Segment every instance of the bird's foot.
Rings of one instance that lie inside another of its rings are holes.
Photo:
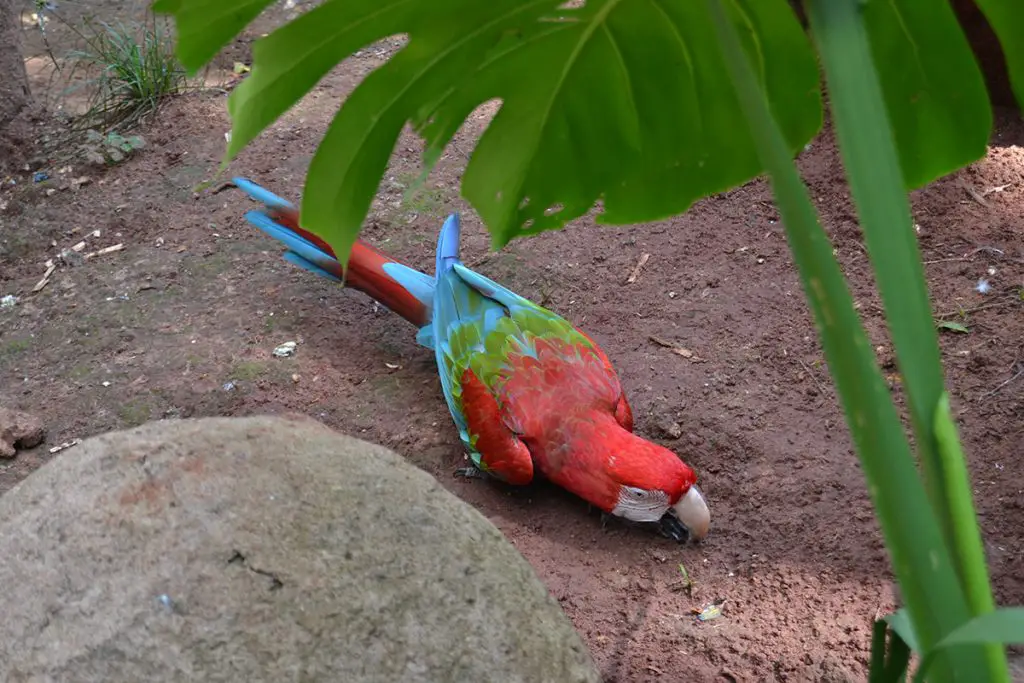
[[[485,472],[474,466],[468,466],[470,467],[459,468],[454,471],[453,476],[469,479],[483,479],[485,476]]]

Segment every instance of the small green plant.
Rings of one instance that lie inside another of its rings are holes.
[[[12,358],[21,354],[31,348],[31,343],[29,339],[21,338],[23,339],[14,339],[0,344],[0,357]]]
[[[435,188],[427,188],[422,179],[411,173],[403,173],[395,180],[404,188],[401,205],[404,212],[412,214],[422,214],[428,216],[434,216],[441,213],[445,198],[443,190]]]
[[[93,371],[92,367],[82,364],[84,365],[76,365],[68,372],[67,377],[72,380],[79,382],[88,377]]]
[[[73,29],[85,43],[84,49],[74,51],[68,56],[76,69],[85,69],[89,75],[83,85],[92,89],[87,110],[80,120],[85,126],[105,129],[130,127],[153,113],[166,97],[182,92],[187,84],[186,73],[175,57],[173,49],[173,39],[155,18],[143,25],[110,24],[88,21],[84,30]]]
[[[126,427],[137,427],[149,421],[151,416],[151,408],[146,402],[135,400],[131,400],[122,404],[118,410],[118,417]]]
[[[964,324],[952,321],[941,320],[936,323],[937,329],[966,334],[970,331]]]
[[[233,366],[228,374],[228,379],[239,381],[253,381],[264,375],[268,372],[268,368],[265,363],[257,361],[239,361]]]
[[[82,152],[86,161],[99,165],[115,165],[130,157],[135,151],[145,146],[145,141],[141,136],[135,135],[126,137],[116,132],[112,131],[104,135],[94,129],[90,129],[85,132],[86,141],[82,146]]]

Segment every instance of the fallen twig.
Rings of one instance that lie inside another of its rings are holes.
[[[81,252],[85,249],[87,241],[83,240],[70,247],[70,250],[74,252]],[[101,230],[95,230],[86,237],[99,237],[101,234]]]
[[[501,252],[497,251],[489,251],[484,254],[476,259],[471,261],[466,264],[467,267],[471,269],[475,269],[492,258],[492,257],[497,254]]]
[[[638,262],[626,280],[624,284],[632,284],[636,282],[640,274],[643,267],[648,261],[650,257],[650,253],[643,253]]]
[[[969,183],[961,181],[961,186],[969,195],[973,199],[979,204],[987,208],[990,206],[981,193]]]
[[[84,259],[88,259],[122,250],[124,247],[123,243],[117,243],[119,244],[112,245],[84,255]]]
[[[982,196],[986,196],[993,193],[1002,192],[1008,188],[1013,186],[1013,182],[999,186],[994,186],[986,189],[982,192]]]
[[[664,339],[651,335],[648,339],[657,345],[668,349],[675,354],[688,359],[694,362],[705,362],[705,359],[698,357],[692,350],[682,347],[680,347]]]
[[[970,308],[962,309],[945,313],[936,314],[934,317],[938,319],[964,315],[994,308],[1002,307],[1014,303],[1013,299],[1009,298],[984,304]]]
[[[978,400],[984,399],[996,394],[1005,387],[1023,375],[1024,375],[1024,364],[1017,361],[1015,361],[1013,367],[1019,368],[1015,374],[997,386],[992,390],[980,396]]]
[[[449,143],[452,148],[459,153],[462,157],[468,161],[471,157],[459,147],[458,144],[453,141]]]
[[[923,261],[923,265],[930,265],[939,263],[952,262],[960,262],[970,260],[969,257],[949,257],[951,258],[946,258],[927,261]]]
[[[965,258],[972,256],[980,252],[985,251],[995,253],[1001,256],[1006,255],[1004,251],[994,247],[988,246],[981,246],[965,254]]]
[[[48,283],[51,276],[57,267],[51,261],[47,261],[47,269],[40,281],[38,281],[32,290],[33,293],[37,293],[43,289]]]
[[[960,257],[953,257],[924,261],[923,264],[926,265],[948,262],[957,262],[973,260],[973,256],[981,252],[989,252],[994,253],[1001,257],[1005,257],[1005,253],[1003,250],[989,246],[982,246],[966,253]]]
[[[72,440],[64,442],[60,444],[49,449],[49,454],[54,454],[62,451],[72,447],[80,443],[80,439],[72,439]]]
[[[799,364],[812,379],[817,387],[821,395],[825,397],[826,393],[823,386],[817,377],[805,363],[800,359],[796,359]]]

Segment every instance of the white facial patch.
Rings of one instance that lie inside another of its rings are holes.
[[[619,491],[618,502],[611,514],[636,522],[658,522],[668,509],[669,505],[668,495],[664,491],[656,490],[646,490],[629,486],[622,486]]]

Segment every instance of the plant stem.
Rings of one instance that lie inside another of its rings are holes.
[[[977,616],[994,611],[995,605],[991,590],[983,544],[971,495],[969,475],[956,426],[951,414],[948,392],[943,394],[936,409],[935,428],[939,454],[947,487],[946,495],[952,523],[952,529],[960,572],[969,608]],[[994,643],[986,646],[987,657],[993,667],[992,671],[1000,675],[1000,680],[1010,681],[1004,646]]]
[[[926,488],[971,615],[984,601],[978,593],[987,593],[988,605],[992,605],[985,564],[971,504],[970,492],[955,427],[940,434],[936,426],[944,390],[941,361],[924,272],[889,117],[873,58],[862,0],[810,0],[807,13],[830,88],[830,100],[836,135],[878,284],[906,391]],[[942,653],[962,680],[976,680],[982,670],[990,681],[1010,680],[1003,647],[990,645],[979,648],[966,648],[955,656]],[[910,611],[916,632],[925,627],[921,612]],[[935,643],[934,630],[922,644],[926,648]],[[948,623],[936,631],[943,636],[950,628]],[[974,525],[974,537],[965,530],[965,525]],[[945,452],[940,452],[940,439],[945,439]],[[946,676],[945,666],[935,675]]]
[[[872,630],[871,651],[871,656],[868,673],[868,683],[885,683],[886,655],[886,643],[888,632],[888,625],[883,619],[879,619],[874,622]]]
[[[884,97],[877,75],[860,0],[812,0],[807,4],[809,20],[828,82],[835,133],[864,236],[867,252],[874,268],[901,374],[906,378],[907,398],[928,495],[940,518],[948,544],[951,540],[949,521],[943,500],[944,490],[931,426],[937,401],[943,389],[942,366],[920,252]]]
[[[723,0],[706,0],[724,58],[762,162],[771,179],[772,186],[807,299],[814,314],[826,356],[864,472],[889,553],[921,645],[925,649],[970,617],[939,525],[913,461],[911,450],[889,393],[852,302],[850,293],[810,198],[748,60],[726,7],[732,9],[737,21],[743,22],[740,8]],[[953,680],[949,668],[936,670],[937,680]],[[978,657],[972,673],[985,673],[985,661]]]

